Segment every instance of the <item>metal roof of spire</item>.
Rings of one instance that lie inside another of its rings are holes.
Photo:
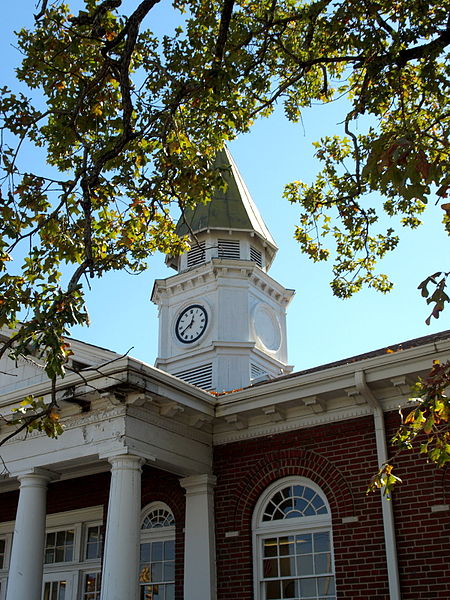
[[[253,232],[271,247],[272,255],[276,252],[277,246],[252,199],[241,175],[228,149],[224,147],[217,155],[214,164],[215,168],[220,168],[226,184],[226,190],[216,190],[210,202],[206,204],[199,204],[193,209],[186,210],[185,217],[180,219],[177,226],[177,234],[182,235],[188,235],[192,232],[197,233],[206,230],[246,231]]]

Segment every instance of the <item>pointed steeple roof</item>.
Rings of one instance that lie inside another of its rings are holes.
[[[178,235],[188,235],[192,232],[197,233],[207,230],[247,231],[258,236],[265,245],[269,246],[272,259],[277,250],[277,246],[252,199],[241,175],[228,149],[224,147],[217,155],[214,163],[215,167],[221,169],[223,177],[226,183],[226,190],[216,190],[211,201],[206,204],[199,204],[193,209],[186,210],[185,216],[178,221],[177,230]]]

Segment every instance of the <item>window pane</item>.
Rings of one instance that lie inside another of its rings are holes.
[[[286,580],[281,582],[282,589],[283,593],[283,597],[284,599],[291,598],[295,598],[296,596],[296,591],[295,580]]]
[[[324,573],[329,573],[331,570],[331,553],[324,553],[323,554],[319,554],[314,557],[315,569],[315,573],[319,574]]]
[[[139,576],[139,582],[142,583],[149,583],[151,580],[150,572],[150,568],[149,566],[145,566],[141,568]]]
[[[58,600],[65,600],[66,585],[66,581],[60,581],[59,583],[58,596]]]
[[[314,552],[325,552],[330,550],[330,543],[329,532],[325,532],[321,533],[314,533]]]
[[[305,498],[308,500],[312,500],[316,495],[317,498],[317,495],[315,491],[308,487],[306,487],[302,489],[304,489],[303,496]]]
[[[289,498],[281,503],[280,508],[283,512],[286,517],[288,516],[291,511],[292,511],[293,507],[292,499]]]
[[[318,496],[316,496],[311,502],[314,507],[317,514],[321,514],[323,512],[327,512],[325,505],[322,499]]]
[[[281,589],[280,582],[278,581],[269,581],[271,582],[266,582],[266,599],[269,600],[277,600],[281,599]]]
[[[312,534],[305,534],[296,536],[296,545],[297,549],[296,550],[297,554],[308,554],[312,553]]]
[[[140,600],[153,600],[154,596],[153,595],[153,586],[142,586],[140,589]]]
[[[336,593],[335,592],[334,577],[321,577],[317,579],[318,583],[318,590],[320,595],[327,596],[327,595],[332,596]]]
[[[152,577],[151,581],[154,582],[159,582],[163,581],[162,570],[162,566],[164,565],[161,562],[157,563],[152,563],[151,570],[151,577]]]
[[[264,541],[264,556],[268,557],[277,556],[277,539],[275,538],[270,538],[265,540]]]
[[[153,585],[152,588],[152,593],[151,600],[163,600],[164,596],[162,587],[158,585]]]
[[[279,538],[279,554],[282,556],[295,554],[295,540],[294,536],[290,536],[286,537],[283,537]]]
[[[295,559],[296,558],[293,557],[289,558],[281,558],[280,561],[280,572],[281,576],[293,576],[296,574],[295,571]]]
[[[293,514],[293,517],[296,517],[303,516],[308,506],[308,502],[305,499],[301,498],[295,498],[294,502],[296,513],[297,514]]]
[[[173,540],[169,540],[171,541],[164,542],[164,559],[167,560],[174,560],[175,556],[175,541]]]
[[[153,542],[152,545],[152,561],[161,561],[163,558],[163,543],[161,542]]]
[[[64,548],[62,547],[57,547],[56,549],[55,558],[55,562],[63,562],[64,560]]]
[[[297,557],[297,563],[298,575],[304,576],[306,575],[310,575],[314,574],[313,561],[313,555],[304,555],[300,557]]]
[[[140,561],[143,562],[150,562],[150,552],[151,544],[149,543],[142,543],[140,547]]]
[[[299,583],[300,583],[300,594],[302,598],[312,597],[315,598],[316,596],[316,580],[314,579],[301,579]]]
[[[270,578],[277,577],[279,576],[278,567],[278,559],[265,559],[263,562],[263,568],[264,578]]]
[[[175,567],[174,562],[168,562],[164,564],[164,573],[163,580],[166,581],[174,581],[175,577]]]

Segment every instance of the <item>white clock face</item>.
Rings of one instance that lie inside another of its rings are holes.
[[[274,352],[279,350],[281,343],[281,328],[277,317],[273,309],[262,303],[258,304],[254,312],[254,326],[256,334],[263,346],[268,350]]]
[[[175,333],[177,338],[180,342],[188,344],[197,341],[202,336],[206,329],[208,322],[208,315],[204,307],[198,304],[187,306],[177,318],[175,326]]]

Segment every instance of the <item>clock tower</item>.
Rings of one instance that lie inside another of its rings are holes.
[[[215,166],[221,170],[226,183],[226,190],[216,192],[208,205],[199,204],[182,218],[177,226],[178,234],[191,236],[191,250],[178,257],[169,257],[167,263],[178,272],[170,278],[155,281],[151,300],[159,306],[159,350],[156,362],[157,367],[205,389],[220,392],[246,387],[257,381],[288,373],[293,369],[287,363],[286,326],[286,308],[295,292],[282,286],[267,274],[278,248],[258,211],[227,148],[217,155]]]

